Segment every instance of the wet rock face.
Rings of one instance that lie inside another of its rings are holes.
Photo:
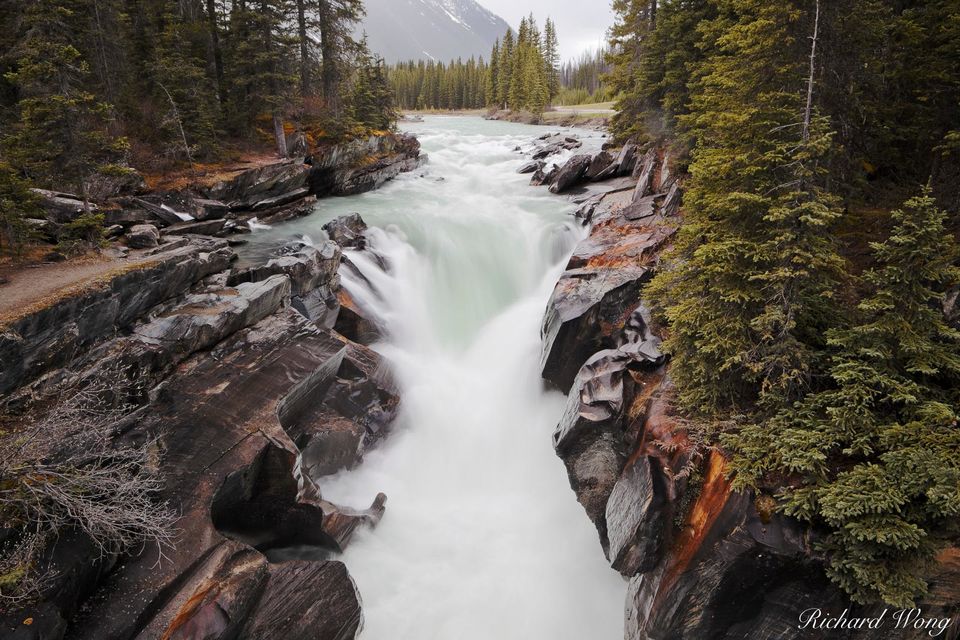
[[[348,248],[362,250],[366,247],[366,242],[365,233],[368,227],[357,212],[346,216],[341,216],[325,224],[323,228],[327,233],[331,240],[344,249]]]
[[[357,637],[362,627],[362,614],[360,596],[344,564],[336,561],[320,562],[292,561],[271,566],[268,582],[255,611],[244,627],[242,637],[251,640],[273,640],[279,638],[286,640],[351,640]]]
[[[880,611],[854,607],[826,577],[814,549],[815,533],[799,522],[758,507],[757,495],[732,491],[723,454],[703,448],[674,415],[669,371],[642,300],[644,286],[669,242],[682,197],[680,183],[671,175],[668,156],[659,149],[650,149],[633,166],[635,185],[585,196],[577,216],[592,224],[590,235],[577,246],[550,300],[543,326],[543,377],[569,392],[567,407],[554,436],[557,453],[567,468],[570,485],[596,528],[611,566],[629,579],[624,636],[629,640],[673,639],[824,638],[824,630],[798,629],[799,614],[811,608],[857,616],[878,615]],[[954,616],[960,597],[960,551],[949,549],[941,556],[929,602],[921,605],[931,615]],[[878,637],[876,631],[831,630],[839,639],[856,640]],[[943,313],[956,322],[956,291],[946,298]],[[920,638],[925,631],[897,633],[897,637]],[[612,176],[616,160],[600,174]]]

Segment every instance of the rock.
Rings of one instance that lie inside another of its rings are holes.
[[[632,203],[623,209],[622,214],[625,219],[632,221],[641,220],[655,215],[658,211],[657,201],[661,199],[658,195],[652,195],[634,200]]]
[[[631,174],[636,163],[637,145],[631,142],[624,144],[615,158],[606,168],[599,173],[595,179],[599,181]]]
[[[663,472],[656,458],[640,455],[628,464],[612,489],[605,507],[605,519],[609,544],[607,554],[612,566],[627,577],[653,569],[659,561],[666,528],[672,524],[672,519],[664,516],[664,505],[667,500],[669,478]]]
[[[134,225],[126,235],[125,240],[127,246],[133,249],[143,249],[157,247],[159,243],[160,233],[156,226],[148,224]]]
[[[559,167],[554,163],[549,170],[545,172],[543,167],[534,172],[530,182],[531,186],[551,185],[555,180],[559,172]]]
[[[558,194],[563,192],[580,183],[583,179],[591,164],[591,156],[586,154],[574,156],[560,169],[552,183],[549,190],[553,193]]]
[[[166,606],[142,632],[139,637],[160,637],[171,640],[224,640],[237,637],[262,594],[269,574],[268,562],[264,556],[245,545],[232,541],[225,541],[215,548],[211,555],[169,602]]]
[[[549,301],[542,328],[543,348],[541,360],[543,377],[555,384],[564,391],[569,390],[581,366],[595,352],[616,347],[620,335],[637,306],[644,283],[653,275],[650,267],[657,254],[672,237],[674,227],[656,223],[656,218],[635,221],[627,220],[623,215],[623,209],[601,210],[608,197],[615,199],[630,192],[616,192],[603,197],[592,209],[593,225],[589,236],[578,244]]]
[[[180,224],[188,220],[190,216],[184,215],[183,217],[173,210],[160,204],[156,204],[142,198],[133,198],[129,201],[140,207],[148,212],[158,220],[167,225],[173,225]]]
[[[64,224],[74,220],[84,212],[84,203],[78,195],[33,188],[31,191],[38,196],[41,208],[45,211],[47,220],[59,224]],[[87,204],[91,211],[97,211],[96,205]]]
[[[0,360],[5,364],[0,369],[0,396],[30,382],[42,374],[65,365],[103,339],[112,337],[119,331],[128,329],[151,308],[185,292],[196,282],[227,267],[233,255],[224,242],[198,239],[187,246],[160,254],[155,260],[131,269],[123,269],[96,286],[90,288],[79,295],[56,301],[46,308],[0,324]]]
[[[621,421],[623,413],[623,373],[625,369],[625,359],[612,352],[606,351],[597,354],[584,366],[576,380],[560,422],[553,436],[554,447],[566,466],[571,486],[588,516],[597,528],[604,551],[608,549],[608,536],[605,515],[607,503],[626,460],[627,448],[624,442]]]
[[[192,214],[195,219],[199,221],[203,221],[218,218],[224,218],[229,212],[229,208],[227,204],[218,200],[199,198],[193,198],[190,203],[192,208]]]
[[[104,220],[106,225],[114,225],[131,226],[137,224],[157,223],[158,218],[150,212],[140,206],[128,206],[117,209],[108,209],[104,211]]]
[[[212,219],[212,220],[193,222],[181,222],[171,225],[164,229],[164,234],[177,235],[190,235],[213,236],[219,233],[223,230],[226,221],[222,219]]]
[[[310,195],[310,188],[306,186],[282,193],[273,197],[261,199],[252,204],[249,209],[253,211],[259,211],[281,207],[304,198]]]
[[[256,270],[256,279],[261,279],[267,274],[282,273],[290,277],[292,284],[292,292],[296,297],[305,295],[322,285],[330,285],[334,283],[341,260],[341,251],[338,245],[332,242],[326,241],[317,246],[305,246],[294,254],[271,259],[265,266]]]
[[[533,155],[533,160],[543,160],[550,156],[565,150],[570,150],[578,148],[582,146],[582,142],[575,137],[561,134],[557,134],[546,137],[542,137],[537,140],[543,144],[539,144]]]
[[[126,196],[138,194],[147,190],[147,185],[142,175],[132,168],[128,167],[110,167],[109,169],[99,171],[84,181],[86,192],[91,200],[101,202],[120,196]]]
[[[604,150],[594,156],[585,174],[586,180],[596,181],[601,174],[613,163],[614,159],[610,153]]]
[[[313,168],[310,178],[311,191],[318,195],[354,195],[376,189],[401,173],[416,170],[428,159],[420,154],[420,142],[412,134],[391,134],[383,136],[374,136],[324,148],[313,154],[310,159]]]
[[[570,269],[562,275],[549,302],[543,326],[542,376],[565,391],[569,390],[579,369],[594,352],[611,347],[638,299],[643,285],[652,275],[648,268],[635,266],[597,270],[587,269]]]
[[[67,623],[56,606],[46,602],[30,605],[23,609],[0,615],[0,634],[6,640],[61,640],[65,637],[67,630]]]
[[[160,390],[149,410],[131,431],[130,437],[157,437],[164,482],[159,498],[169,502],[180,514],[178,543],[162,562],[157,562],[157,550],[149,548],[123,561],[91,599],[90,612],[100,612],[111,603],[124,603],[109,616],[94,614],[76,620],[70,633],[78,640],[129,637],[160,637],[164,629],[177,628],[177,618],[222,633],[224,618],[215,614],[218,607],[227,604],[240,616],[256,587],[259,561],[230,561],[229,549],[240,550],[254,546],[261,551],[303,545],[333,550],[343,548],[358,525],[375,523],[384,509],[381,495],[369,511],[344,510],[322,499],[317,485],[299,468],[297,447],[285,429],[322,397],[340,368],[346,349],[342,342],[320,332],[296,312],[284,308],[181,363]],[[276,604],[264,606],[273,587],[268,584],[237,637],[256,638],[256,622],[278,611]],[[335,604],[325,596],[337,581],[331,579],[310,586],[295,584],[307,599],[325,603],[323,616]],[[280,619],[306,619],[321,623],[310,606],[285,594],[286,604],[304,608],[288,608]],[[166,340],[145,346],[157,358],[164,358],[170,347]],[[275,286],[269,281],[246,285],[260,289]],[[219,585],[220,593],[199,587]],[[129,355],[133,350],[127,345],[118,351]],[[275,276],[278,281],[286,285],[286,276]],[[141,340],[142,331],[127,340]],[[326,575],[310,572],[313,580]]]
[[[752,494],[731,492],[721,455],[714,451],[707,466],[702,488],[684,523],[684,532],[671,552],[655,570],[633,577],[628,588],[625,637],[630,640],[640,640],[653,637],[700,638],[820,638],[823,633],[807,634],[799,631],[796,624],[802,611],[816,607],[829,611],[840,611],[848,607],[808,552],[811,542],[805,527],[776,513],[768,518],[757,513]]]
[[[245,327],[252,326],[284,305],[290,296],[290,279],[283,275],[275,275],[261,282],[245,283],[218,293],[188,295],[183,302],[151,322],[134,329],[134,334],[146,344],[161,345],[178,355],[188,355],[209,347]]]
[[[633,201],[637,201],[653,193],[654,174],[657,167],[658,158],[656,148],[650,148],[646,153],[636,167],[635,173],[638,180],[634,193]]]
[[[330,239],[344,249],[348,248],[362,250],[366,247],[366,241],[365,234],[367,226],[358,213],[353,213],[346,216],[341,216],[327,223],[322,227],[327,233]]]
[[[255,611],[244,627],[241,637],[248,640],[354,640],[362,627],[362,613],[359,593],[344,564],[338,561],[318,562],[294,561],[271,566],[268,583]]]
[[[534,173],[540,170],[545,166],[545,162],[538,160],[533,160],[535,161],[530,161],[522,165],[517,171],[518,174],[525,174]]]
[[[340,368],[325,395],[323,403],[304,413],[286,427],[301,448],[303,468],[309,476],[315,479],[353,467],[360,462],[366,449],[385,435],[396,417],[399,399],[388,369],[379,355],[367,348],[344,339],[347,350]]]
[[[106,227],[104,231],[105,238],[115,238],[123,235],[124,231],[123,225],[115,224]]]
[[[63,253],[56,251],[52,251],[44,254],[43,259],[44,262],[53,262],[53,263],[66,261],[67,257]]]
[[[283,160],[243,171],[228,180],[220,182],[204,190],[206,199],[227,202],[232,210],[247,210],[253,208],[257,203],[300,190],[308,186],[311,167],[298,160]]]
[[[344,289],[340,289],[337,293],[340,309],[334,328],[338,333],[361,345],[370,345],[380,340],[383,334],[377,323],[369,317],[367,313],[359,307],[350,294]]]

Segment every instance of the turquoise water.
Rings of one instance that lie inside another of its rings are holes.
[[[246,252],[264,251],[296,233],[320,239],[322,224],[333,217],[356,211],[372,226],[369,243],[389,267],[384,271],[377,260],[356,252],[350,256],[365,278],[344,275],[344,287],[388,328],[388,336],[377,348],[389,363],[400,387],[403,410],[391,436],[356,469],[320,481],[326,497],[345,505],[368,505],[379,490],[388,495],[386,516],[376,529],[360,532],[342,558],[356,581],[364,603],[365,630],[361,637],[370,640],[611,640],[622,637],[624,583],[605,561],[596,532],[569,487],[565,469],[552,450],[551,435],[566,401],[561,394],[545,391],[539,375],[540,324],[548,298],[570,252],[584,232],[570,218],[574,207],[514,172],[525,158],[513,148],[527,145],[548,129],[471,118],[437,117],[411,125],[431,159],[423,169],[363,196],[320,201],[316,215],[254,234]],[[586,133],[589,148],[599,148],[598,134]]]

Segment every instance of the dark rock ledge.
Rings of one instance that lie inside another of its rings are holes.
[[[163,237],[193,235],[227,237],[250,232],[251,221],[270,224],[312,213],[317,198],[358,194],[378,188],[401,173],[415,170],[428,159],[420,153],[420,143],[413,135],[390,133],[318,148],[309,155],[263,163],[250,162],[225,168],[208,176],[191,176],[165,182],[149,190],[141,177],[131,170],[128,178],[108,188],[95,190],[96,210],[103,215],[111,237],[122,236],[129,248],[152,248],[164,243]],[[56,239],[62,226],[82,214],[84,205],[76,195],[39,190],[35,190],[43,206],[44,219],[30,221],[33,226],[51,239]]]
[[[155,441],[157,469],[164,484],[159,496],[179,513],[176,548],[146,548],[124,556],[99,554],[79,533],[65,532],[53,545],[46,560],[58,574],[38,603],[0,617],[0,637],[111,640],[132,639],[299,638],[340,640],[357,636],[362,621],[360,597],[344,565],[332,558],[348,544],[356,527],[376,524],[386,507],[382,493],[366,508],[346,508],[323,499],[320,478],[360,463],[365,449],[386,435],[400,402],[378,354],[331,329],[339,314],[341,247],[330,240],[318,247],[294,245],[263,265],[240,271],[229,269],[234,255],[224,240],[196,237],[184,240],[168,239],[151,261],[0,327],[0,410],[12,417],[28,417],[38,404],[122,369],[136,384],[137,392],[125,400],[136,406],[121,437],[135,441]],[[311,560],[289,560],[291,549],[312,549]],[[362,237],[362,219],[348,221]]]
[[[798,521],[770,512],[752,492],[732,492],[723,455],[694,445],[673,411],[669,371],[644,304],[644,289],[679,223],[681,183],[671,171],[668,154],[660,148],[643,151],[629,143],[618,152],[575,157],[544,180],[542,166],[533,180],[552,184],[581,204],[576,216],[591,226],[590,234],[576,248],[548,303],[543,324],[542,377],[569,394],[567,407],[554,435],[555,449],[567,468],[571,486],[597,530],[600,542],[612,566],[629,580],[626,600],[625,636],[626,640],[824,638],[824,630],[798,629],[799,613],[813,607],[837,615],[846,608],[849,616],[876,616],[882,609],[853,606],[826,578],[813,544],[816,533]],[[925,616],[954,617],[953,638],[960,628],[960,549],[945,550],[933,575],[932,593],[921,606]],[[877,638],[877,630],[837,630],[827,632],[831,638],[854,640]],[[929,637],[925,629],[906,629],[890,637],[916,639]],[[944,309],[953,318],[952,300]]]

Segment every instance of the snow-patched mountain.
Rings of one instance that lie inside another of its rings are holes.
[[[366,32],[371,49],[384,57],[389,62],[421,59],[442,61],[473,56],[488,58],[494,41],[509,28],[505,21],[473,0],[364,0],[367,15],[359,29]]]

